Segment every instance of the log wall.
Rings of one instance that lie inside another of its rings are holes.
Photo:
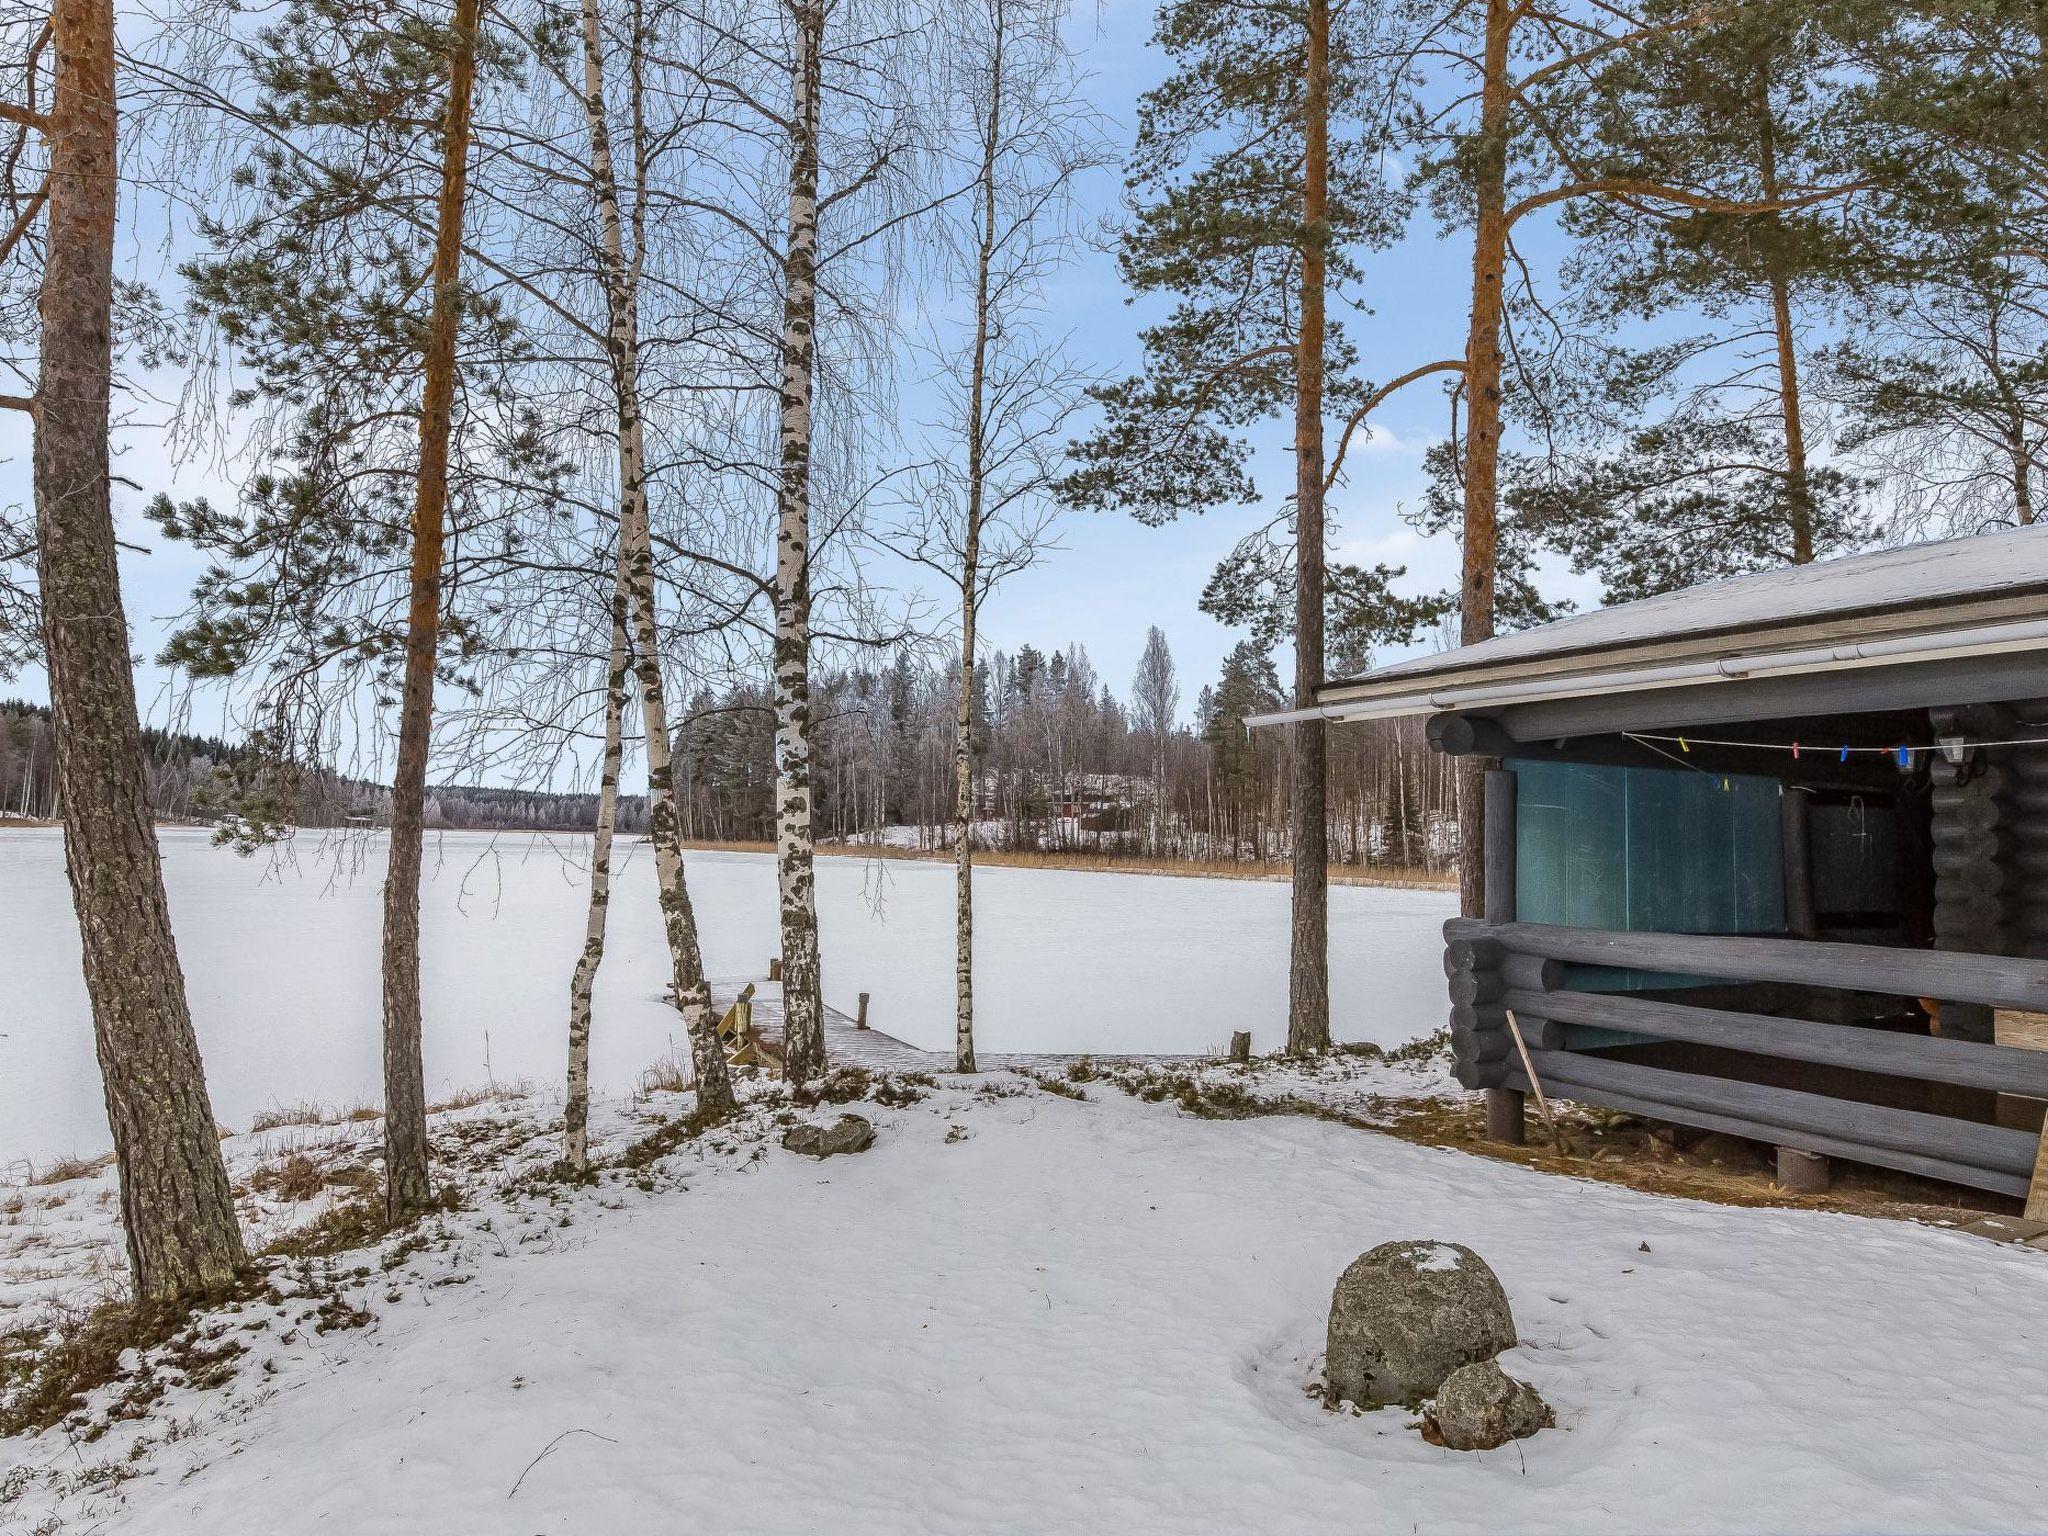
[[[2048,1097],[2048,1055],[1956,1036],[1921,1037],[1613,994],[1586,993],[1562,987],[1563,963],[1600,964],[1928,997],[1942,1002],[1945,1019],[1955,1007],[2043,1009],[2048,1003],[2048,960],[1954,949],[1908,950],[1786,939],[1619,932],[1455,919],[1445,926],[1455,1072],[1466,1087],[1527,1092],[1530,1085],[1507,1028],[1512,1010],[1546,1093],[2008,1194],[2024,1195],[2037,1148],[2032,1133],[1973,1120],[1613,1059],[1573,1048],[1574,1029],[1612,1030],[1992,1092]]]

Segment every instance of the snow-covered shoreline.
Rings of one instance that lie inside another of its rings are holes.
[[[57,1431],[0,1443],[0,1526],[191,1536],[223,1530],[868,1531],[2024,1530],[2038,1528],[2048,1390],[2048,1257],[1926,1227],[1822,1213],[1718,1207],[1539,1174],[1303,1116],[1215,1122],[1093,1082],[1079,1100],[1008,1073],[941,1081],[910,1103],[853,1103],[880,1131],[872,1152],[819,1164],[776,1146],[777,1119],[826,1119],[757,1084],[749,1121],[582,1189],[529,1180],[479,1184],[468,1209],[431,1220],[439,1235],[328,1260],[333,1307],[292,1283],[228,1320],[239,1355],[230,1386],[201,1390],[172,1380],[146,1414],[84,1444]],[[1402,1410],[1336,1416],[1311,1398],[1330,1284],[1356,1253],[1396,1236],[1470,1243],[1502,1274],[1523,1342],[1503,1360],[1558,1407],[1559,1428],[1497,1452],[1463,1456],[1425,1445]],[[630,1104],[601,1108],[606,1147],[640,1133]],[[1338,1093],[1398,1090],[1402,1068],[1371,1066]],[[503,1132],[508,1172],[549,1150]],[[458,1113],[517,1124],[528,1111],[499,1104]]]
[[[1265,883],[991,867],[977,877],[979,1039],[984,1052],[1220,1052],[1234,1029],[1250,1028],[1259,1051],[1278,1047],[1284,1033],[1287,889]],[[377,1103],[381,1090],[377,953],[382,845],[305,833],[292,849],[248,859],[211,847],[204,829],[166,829],[160,836],[176,933],[217,1119],[237,1132],[277,1105]],[[583,929],[585,839],[450,833],[430,838],[423,898],[427,1082],[435,1099],[492,1079],[559,1083],[566,1052],[568,982]],[[58,832],[22,830],[0,838],[0,1166],[97,1153],[109,1146]],[[941,863],[825,859],[818,869],[827,1000],[850,1014],[866,991],[876,1027],[922,1047],[951,1050],[953,1023],[952,871]],[[1439,925],[1456,904],[1445,892],[1345,888],[1332,891],[1333,1024],[1338,1038],[1392,1046],[1437,1028],[1444,1014]],[[622,849],[610,948],[597,983],[592,1072],[598,1087],[624,1091],[676,1045],[675,1013],[661,1001],[668,971],[644,845]],[[775,879],[769,855],[697,851],[687,861],[712,975],[757,979],[776,945]]]

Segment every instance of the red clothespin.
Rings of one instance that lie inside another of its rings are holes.
[[[1796,761],[1800,759],[1800,744],[1795,741],[1792,745],[1791,751],[1793,759]]]

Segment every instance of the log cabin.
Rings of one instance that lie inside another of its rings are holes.
[[[2030,527],[1747,575],[1588,613],[1329,683],[1311,708],[1267,717],[1274,724],[1312,714],[1338,721],[1424,716],[1433,749],[1482,764],[1484,911],[1447,923],[1445,959],[1456,1076],[1486,1095],[1490,1136],[1519,1141],[1532,1076],[1547,1095],[1777,1146],[1781,1183],[1824,1188],[1830,1159],[1844,1159],[2024,1199],[2037,1170],[2047,1086],[2048,912],[2048,527]]]

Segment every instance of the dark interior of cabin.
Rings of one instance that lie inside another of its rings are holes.
[[[2048,869],[2048,744],[2004,745],[2048,730],[2036,708],[1978,706],[1971,709],[1760,721],[1681,732],[1642,732],[1550,744],[1547,751],[1506,760],[1518,772],[1518,916],[1580,927],[1808,938],[1847,943],[2048,957],[2048,900],[2029,902],[2028,871]],[[1875,1030],[1990,1042],[1998,1036],[1990,1008],[1880,992],[1757,981],[1730,981],[1598,966],[1568,967],[1567,984],[1576,989]],[[1569,1034],[1571,1048],[1625,1060],[2039,1131],[2044,1107],[2036,1100],[1823,1063],[1789,1061],[1718,1046],[1578,1027]]]

